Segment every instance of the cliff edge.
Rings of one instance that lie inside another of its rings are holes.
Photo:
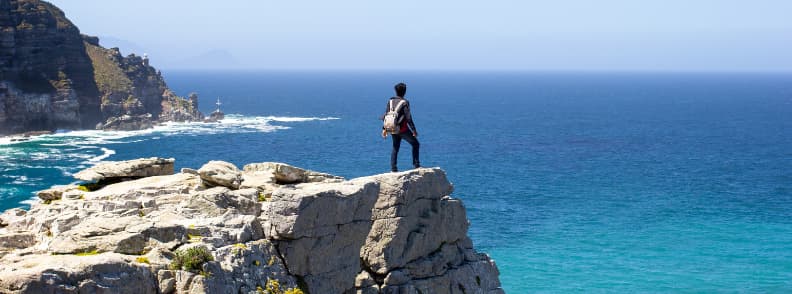
[[[348,180],[328,174],[310,171],[279,163],[250,163],[241,170],[228,162],[212,161],[197,170],[186,169],[174,174],[174,159],[150,158],[121,162],[107,162],[74,175],[85,184],[53,187],[37,194],[42,199],[28,210],[12,209],[0,215],[0,292],[21,293],[425,293],[502,293],[495,263],[485,254],[476,252],[467,234],[468,222],[463,202],[450,196],[453,189],[442,169],[424,168],[405,172],[384,174]]]
[[[197,99],[187,99],[174,95],[167,87],[160,73],[148,64],[148,59],[132,55],[125,57],[116,49],[107,49],[100,47],[98,38],[82,35],[77,27],[65,17],[64,12],[48,2],[37,0],[0,0],[0,135],[36,131],[63,129],[112,129],[129,130],[149,127],[158,121],[179,120],[202,120],[203,116],[197,109]]]

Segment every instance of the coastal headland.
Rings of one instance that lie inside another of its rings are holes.
[[[496,265],[486,254],[477,252],[467,234],[469,223],[461,200],[451,197],[453,186],[440,168],[428,168],[349,179],[272,162],[247,164],[241,169],[228,162],[210,161],[197,170],[185,168],[174,174],[174,159],[149,158],[120,162],[105,162],[75,174],[80,184],[53,187],[38,193],[39,201],[28,210],[12,209],[0,214],[0,293],[418,293],[502,293]]]
[[[122,55],[118,48],[104,48],[97,37],[85,35],[65,16],[64,12],[46,1],[34,0],[0,0],[0,135],[20,134],[35,131],[45,131],[85,129],[136,130],[148,128],[160,122],[171,121],[202,121],[204,117],[198,110],[198,97],[194,94],[187,98],[178,96],[169,89],[160,72],[149,64],[148,56]]]

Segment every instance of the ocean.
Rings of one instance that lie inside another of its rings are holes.
[[[478,250],[489,253],[498,264],[506,293],[561,292],[714,292],[792,293],[792,74],[660,73],[488,72],[229,71],[191,72],[165,71],[166,80],[178,94],[199,93],[202,112],[210,113],[218,96],[229,119],[220,124],[169,124],[138,132],[65,131],[19,143],[0,138],[0,209],[25,206],[39,189],[72,182],[71,174],[102,160],[122,160],[155,156],[176,158],[177,167],[197,168],[209,160],[225,160],[241,166],[251,162],[276,161],[351,178],[389,171],[390,140],[380,138],[380,117],[396,82],[406,82],[420,141],[422,165],[443,167],[456,188],[453,196],[464,200],[471,224],[470,234]],[[398,167],[410,168],[410,146],[403,143]]]

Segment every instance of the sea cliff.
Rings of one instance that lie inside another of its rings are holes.
[[[485,254],[476,252],[467,233],[469,224],[462,201],[452,197],[453,187],[440,168],[426,168],[346,180],[336,176],[272,162],[247,164],[241,169],[228,162],[212,161],[197,169],[186,169],[174,174],[174,159],[150,158],[120,162],[106,162],[74,175],[84,184],[54,187],[38,193],[40,200],[28,210],[12,209],[0,215],[0,292],[21,293],[414,293],[502,293],[495,263]]]
[[[160,121],[179,120],[202,120],[203,116],[197,109],[197,99],[186,99],[175,95],[168,88],[159,71],[150,66],[146,58],[133,55],[124,57],[117,48],[107,49],[100,46],[98,38],[82,35],[77,27],[65,17],[64,12],[48,2],[37,0],[0,0],[0,135],[37,131],[50,131],[58,129],[111,129],[128,130],[146,128]]]

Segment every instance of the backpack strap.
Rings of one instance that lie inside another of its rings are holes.
[[[395,108],[391,107],[392,111],[399,112],[400,109],[406,104],[406,100],[402,99],[396,106]],[[393,104],[393,100],[390,101],[392,107]]]

